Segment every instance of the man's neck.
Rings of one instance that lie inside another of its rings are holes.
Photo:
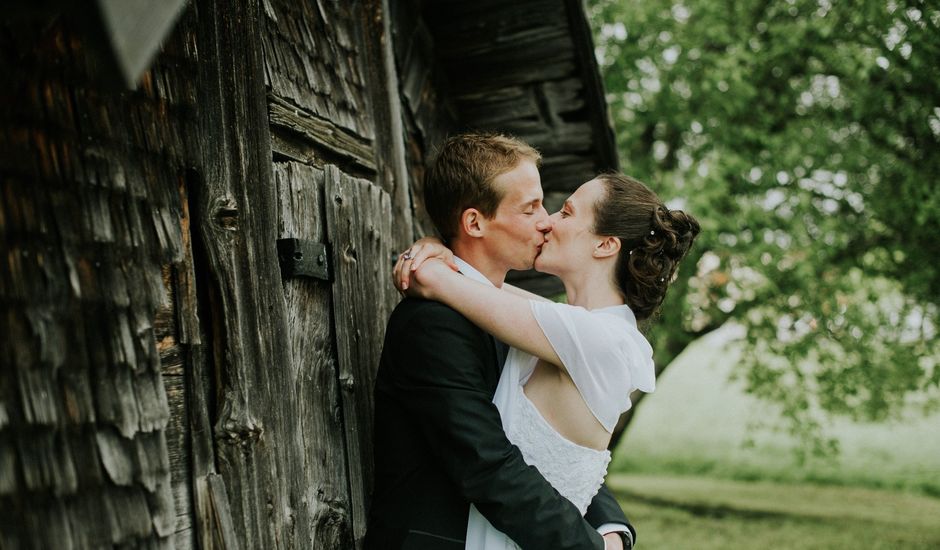
[[[460,241],[456,241],[451,244],[453,253],[458,257],[473,267],[491,282],[495,286],[499,288],[503,286],[508,269],[494,261],[487,251],[482,247]]]

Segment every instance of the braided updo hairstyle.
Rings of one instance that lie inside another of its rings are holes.
[[[639,321],[651,317],[662,303],[680,262],[685,257],[700,229],[700,225],[691,215],[679,210],[669,210],[655,194],[643,183],[628,176],[615,173],[605,173],[596,177],[605,185],[606,196],[595,203],[595,234],[619,237],[621,244],[615,271],[616,285]]]

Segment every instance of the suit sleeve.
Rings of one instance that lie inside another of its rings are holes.
[[[518,448],[506,438],[484,374],[495,360],[494,349],[490,338],[455,311],[440,304],[428,302],[424,307],[417,308],[388,342],[396,363],[391,382],[393,391],[407,409],[427,439],[436,459],[467,501],[472,502],[489,521],[523,548],[604,549],[603,539],[581,516],[576,507],[556,491],[539,473],[537,469],[526,464]]]
[[[596,528],[609,523],[622,524],[627,526],[631,533],[635,546],[637,533],[626,517],[619,504],[605,484],[604,484],[592,501],[586,512],[585,517],[589,524]]]

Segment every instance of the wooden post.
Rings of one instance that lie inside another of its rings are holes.
[[[258,0],[237,0],[224,5],[211,0],[197,1],[199,31],[197,35],[200,55],[199,169],[202,183],[196,191],[199,228],[207,259],[212,333],[212,361],[217,382],[215,436],[218,471],[225,485],[236,535],[243,548],[271,548],[296,541],[310,541],[311,518],[297,513],[303,509],[307,488],[301,486],[303,478],[304,438],[295,412],[300,408],[291,372],[286,313],[276,251],[276,200],[271,164],[272,157],[259,28],[262,9]]]

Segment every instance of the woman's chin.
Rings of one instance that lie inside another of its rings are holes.
[[[535,258],[533,267],[537,272],[549,274],[553,274],[551,263],[548,261],[543,260],[541,255]]]

